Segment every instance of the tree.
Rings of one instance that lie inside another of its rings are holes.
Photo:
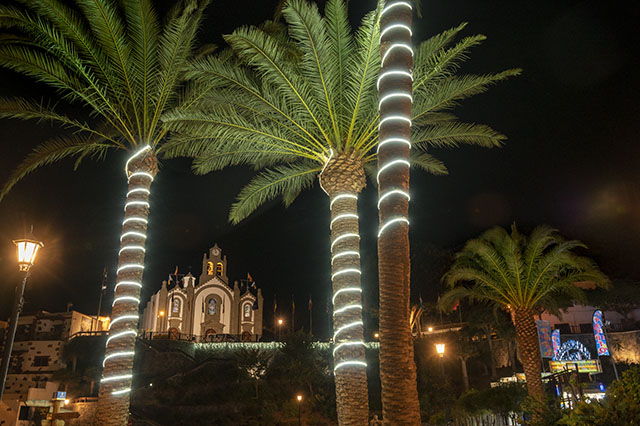
[[[334,358],[339,424],[364,424],[368,416],[368,405],[363,334],[357,196],[366,185],[366,174],[375,175],[378,114],[376,82],[380,65],[378,20],[382,2],[374,12],[367,14],[354,34],[348,24],[346,4],[341,0],[328,0],[323,18],[315,4],[302,0],[290,0],[282,10],[285,28],[270,21],[259,27],[242,27],[224,38],[231,49],[193,62],[187,74],[194,82],[213,84],[215,88],[197,101],[194,110],[171,112],[163,118],[176,137],[162,152],[166,155],[193,157],[195,173],[204,174],[235,165],[249,165],[260,172],[239,194],[231,209],[230,220],[237,224],[267,201],[282,195],[285,206],[290,205],[302,190],[311,188],[316,178],[329,198],[334,319]],[[448,111],[460,100],[486,90],[490,85],[518,73],[516,69],[497,74],[457,76],[453,75],[470,48],[480,43],[484,36],[467,37],[454,44],[455,38],[465,26],[461,25],[421,43],[416,55],[414,94],[416,98],[413,166],[437,174],[446,173],[444,165],[426,152],[429,147],[456,147],[463,143],[491,147],[499,145],[505,137],[486,126],[458,122]],[[403,389],[395,389],[396,397],[405,410]]]
[[[540,402],[544,396],[541,375],[541,362],[537,331],[534,315],[548,305],[555,306],[554,300],[561,296],[567,296],[574,300],[583,301],[585,297],[584,293],[575,283],[583,281],[593,281],[597,286],[608,287],[608,279],[591,259],[576,254],[574,250],[587,247],[579,241],[563,239],[554,228],[546,226],[537,226],[528,237],[520,233],[513,224],[510,233],[500,227],[490,229],[477,238],[467,242],[462,250],[456,254],[454,263],[444,278],[450,288],[440,301],[443,309],[462,298],[487,302],[508,311],[516,330],[517,340],[523,364],[529,394]]]
[[[91,121],[62,109],[20,98],[0,99],[0,117],[49,121],[70,130],[69,134],[53,138],[37,146],[12,173],[0,192],[0,199],[22,178],[41,167],[65,159],[74,158],[76,167],[84,158],[102,159],[112,150],[127,150],[129,158],[124,166],[128,187],[120,246],[114,303],[100,392],[98,419],[99,425],[122,425],[127,424],[135,339],[137,332],[139,296],[144,265],[150,186],[158,170],[157,149],[165,140],[166,130],[161,127],[160,115],[170,108],[187,108],[206,88],[193,83],[180,99],[182,68],[191,57],[196,33],[207,0],[187,0],[176,5],[162,24],[149,0],[17,0],[20,6],[0,5],[0,26],[6,31],[0,43],[0,65],[27,76],[54,89],[64,101],[80,106],[90,113]]]

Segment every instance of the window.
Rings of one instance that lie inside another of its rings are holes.
[[[582,334],[592,334],[593,332],[593,326],[591,323],[587,323],[585,324],[580,324],[579,326],[581,335]]]
[[[251,308],[249,304],[245,304],[244,307],[244,317],[246,318],[250,318],[251,316],[251,312],[250,310]]]
[[[208,314],[211,315],[215,315],[217,312],[217,302],[214,298],[210,298],[208,302]]]
[[[36,356],[34,357],[33,366],[36,367],[44,367],[49,366],[49,356]]]
[[[180,310],[180,300],[176,298],[175,300],[174,298],[172,312],[178,314],[179,314]]]
[[[208,262],[207,265],[207,274],[209,275],[213,275],[214,271],[214,267],[213,262]]]
[[[556,328],[560,330],[561,335],[572,334],[572,331],[570,325],[567,323],[558,323],[560,324],[556,324],[555,327]]]
[[[222,276],[223,274],[223,264],[220,262],[219,261],[216,265],[216,275],[218,276]]]

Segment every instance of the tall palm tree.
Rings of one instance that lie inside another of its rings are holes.
[[[477,238],[468,241],[462,250],[456,254],[454,263],[443,279],[451,287],[442,297],[440,305],[444,308],[463,298],[487,302],[508,311],[515,327],[529,395],[541,401],[544,394],[541,376],[541,361],[536,324],[534,316],[542,309],[556,306],[556,299],[566,297],[580,301],[586,300],[584,293],[575,283],[589,280],[602,287],[608,287],[608,279],[591,259],[576,254],[574,250],[587,247],[579,241],[563,239],[556,230],[547,226],[536,227],[528,237],[519,233],[514,224],[510,233],[500,227],[490,229]]]
[[[234,165],[249,165],[260,172],[240,193],[230,212],[230,221],[238,223],[267,201],[282,195],[285,206],[290,205],[302,190],[310,188],[317,178],[329,199],[334,319],[334,363],[339,423],[344,424],[366,424],[368,405],[363,337],[357,200],[369,174],[375,180],[378,109],[376,82],[381,61],[378,45],[380,35],[378,21],[382,5],[364,17],[359,28],[352,32],[348,23],[347,8],[343,0],[328,0],[323,17],[316,5],[303,0],[290,0],[282,10],[283,26],[269,22],[259,27],[243,27],[224,37],[230,48],[217,55],[194,61],[186,73],[194,81],[216,85],[188,111],[174,111],[164,116],[165,124],[175,132],[173,140],[162,149],[163,155],[193,157],[195,173],[204,174]],[[432,147],[456,147],[460,144],[474,144],[487,147],[499,146],[505,137],[486,126],[458,122],[449,111],[459,100],[484,91],[492,84],[518,73],[515,69],[496,74],[455,76],[455,71],[471,48],[484,40],[483,36],[467,37],[454,44],[455,38],[465,26],[461,25],[421,43],[416,55],[415,80],[416,109],[413,165],[434,174],[444,174],[447,168],[426,151]]]
[[[182,90],[181,79],[183,67],[192,55],[196,32],[207,0],[187,0],[176,5],[162,24],[149,0],[18,0],[19,6],[0,6],[0,27],[7,30],[0,42],[0,65],[27,76],[54,89],[68,102],[82,106],[91,119],[87,121],[50,106],[19,98],[0,99],[0,117],[51,121],[70,130],[69,134],[51,139],[37,146],[15,170],[0,192],[0,199],[23,177],[41,167],[68,158],[75,158],[76,165],[85,158],[102,159],[111,150],[126,150],[130,155],[123,169],[129,182],[124,212],[111,325],[107,342],[98,408],[98,424],[103,425],[123,425],[127,423],[135,339],[137,334],[139,296],[144,266],[146,230],[149,211],[150,186],[158,170],[156,153],[167,132],[160,125],[160,115],[170,108],[184,108],[205,89],[195,87],[179,100],[177,94]]]

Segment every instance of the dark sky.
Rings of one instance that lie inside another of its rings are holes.
[[[489,39],[473,52],[463,71],[481,73],[521,66],[524,74],[466,102],[456,111],[463,120],[488,124],[510,137],[504,149],[487,150],[468,148],[438,153],[451,170],[448,177],[433,177],[417,172],[412,175],[411,238],[416,272],[412,286],[428,300],[436,299],[435,278],[424,271],[444,249],[453,249],[493,225],[507,226],[514,221],[525,231],[542,222],[558,227],[564,235],[587,242],[591,254],[612,277],[640,278],[640,267],[636,259],[640,246],[640,201],[638,157],[640,75],[637,70],[638,46],[633,44],[640,7],[602,2],[540,0],[536,2],[512,1],[447,0],[423,2],[423,18],[415,21],[415,42],[468,20],[467,34],[484,33]],[[274,293],[282,312],[289,310],[292,293],[297,300],[297,324],[308,324],[307,298],[313,296],[315,330],[326,331],[328,322],[329,272],[328,201],[318,186],[304,194],[286,211],[279,202],[272,202],[235,228],[226,223],[227,211],[235,195],[251,176],[250,170],[238,169],[202,176],[192,176],[187,160],[165,161],[153,186],[143,296],[145,300],[178,265],[180,272],[200,273],[202,254],[217,241],[228,256],[231,279],[242,279],[249,271],[265,293],[265,323],[270,324]],[[86,162],[74,173],[72,161],[41,169],[21,182],[0,205],[0,318],[8,317],[13,285],[18,283],[12,239],[21,236],[30,223],[45,246],[28,284],[26,310],[63,310],[67,301],[85,313],[95,313],[103,266],[110,271],[105,309],[112,294],[126,181],[123,171],[125,153],[117,153],[101,163]],[[217,0],[210,8],[200,41],[222,44],[220,36],[243,24],[258,24],[272,15],[276,0]],[[34,122],[0,121],[0,140],[4,147],[0,161],[0,181],[33,146],[60,131]],[[375,232],[377,226],[376,193],[368,186],[360,201],[365,300],[370,307],[377,303]],[[16,95],[50,99],[51,92],[9,72],[1,71],[1,96]],[[374,1],[352,0],[352,22],[357,22]]]

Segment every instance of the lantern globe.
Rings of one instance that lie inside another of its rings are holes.
[[[443,343],[439,343],[434,346],[436,346],[436,350],[439,356],[442,357],[444,356],[445,350],[445,344]]]
[[[17,248],[17,254],[19,269],[24,272],[28,271],[35,261],[36,256],[40,248],[44,246],[44,244],[38,240],[30,239],[25,238],[13,241]]]

